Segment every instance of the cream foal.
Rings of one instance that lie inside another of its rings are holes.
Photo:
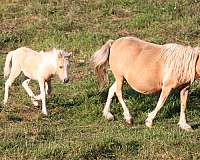
[[[8,99],[8,93],[9,89],[14,81],[19,75],[22,71],[23,72],[27,79],[26,80],[22,82],[22,87],[23,86],[30,97],[34,105],[37,106],[38,104],[37,100],[42,100],[42,113],[46,115],[47,115],[46,102],[45,98],[45,94],[49,94],[51,91],[51,77],[56,74],[59,76],[60,80],[66,83],[69,81],[68,71],[69,69],[69,58],[71,54],[71,51],[70,53],[59,50],[53,49],[52,51],[46,52],[37,52],[32,50],[28,48],[22,47],[8,53],[7,57],[6,58],[4,70],[4,77],[5,77],[9,76],[5,83],[5,93],[3,103],[6,104]],[[40,95],[36,96],[34,94],[28,85],[31,79],[36,80],[39,82],[40,91]]]
[[[186,111],[186,103],[188,95],[188,90],[191,84],[195,79],[200,77],[200,57],[199,59],[200,49],[198,48],[192,48],[192,47],[175,44],[170,44],[160,45],[147,42],[134,37],[125,37],[115,40],[110,40],[105,43],[92,57],[92,61],[93,65],[98,77],[103,84],[107,81],[106,69],[109,63],[111,69],[116,81],[114,83],[110,88],[105,106],[103,110],[103,115],[108,119],[113,119],[113,115],[110,111],[110,105],[115,92],[123,108],[124,112],[124,117],[127,123],[131,123],[132,117],[123,99],[122,94],[122,88],[124,80],[135,90],[139,92],[144,94],[148,94],[161,91],[160,97],[156,106],[154,110],[148,114],[146,121],[146,126],[151,127],[154,119],[159,110],[161,109],[165,102],[172,89],[180,87],[181,109],[180,115],[179,126],[183,129],[190,130],[191,126],[186,122],[185,109]]]

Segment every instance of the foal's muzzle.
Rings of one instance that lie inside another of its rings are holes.
[[[64,83],[68,83],[69,82],[69,78],[65,78],[63,81]]]

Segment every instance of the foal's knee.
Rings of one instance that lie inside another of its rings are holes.
[[[8,79],[5,83],[5,87],[9,88],[10,86],[11,88],[12,82],[12,81]]]

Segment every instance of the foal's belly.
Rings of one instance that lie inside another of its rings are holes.
[[[37,77],[36,72],[29,71],[25,69],[26,70],[23,70],[24,75],[29,78],[35,80],[37,80]]]
[[[25,59],[23,64],[21,66],[22,71],[26,77],[31,78],[29,79],[37,80],[37,76],[39,75],[37,75],[38,71],[37,73],[38,67],[39,66],[36,62],[36,60],[30,60],[30,58],[26,58],[28,59]],[[31,62],[33,63],[30,63]]]

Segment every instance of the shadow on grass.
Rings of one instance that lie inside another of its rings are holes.
[[[127,153],[131,155],[132,156],[136,156],[138,154],[140,147],[141,149],[141,144],[138,143],[140,142],[135,141],[131,141],[127,143],[123,143],[116,140],[110,139],[112,140],[109,140],[100,145],[96,146],[93,148],[81,154],[78,158],[79,159],[83,159],[87,160],[94,159],[102,159],[106,158],[111,159],[117,159],[119,154],[119,152],[124,153],[122,154]]]
[[[200,123],[196,124],[195,124],[191,126],[193,130],[194,129],[195,130],[200,128]]]
[[[145,95],[137,92],[127,85],[125,85],[123,92],[123,96],[126,101],[127,99],[129,104],[128,106],[130,109],[131,113],[135,114],[139,112],[149,112],[153,110],[155,108],[159,98],[160,94],[161,93],[156,93],[148,95]],[[170,119],[175,115],[178,115],[180,112],[180,90],[178,89],[174,89],[168,97],[163,107],[159,113],[159,117]],[[200,92],[197,90],[193,90],[195,91],[190,91],[190,95],[188,97],[188,102],[187,107],[188,105],[188,110],[192,110],[192,111],[196,110],[198,113],[200,110],[200,101],[199,103]],[[93,96],[99,96],[99,99],[101,103],[105,104],[107,97],[109,89],[108,87],[97,93],[91,94]],[[115,101],[119,103],[116,96],[114,96],[112,101]],[[130,104],[136,106],[131,108],[129,106]],[[135,116],[137,115],[132,115]]]
[[[49,99],[48,104],[55,106],[58,106],[63,108],[70,107],[70,108],[73,107],[81,105],[83,102],[84,104],[84,98],[83,96],[75,97],[69,99],[65,98],[61,95],[52,95]]]

